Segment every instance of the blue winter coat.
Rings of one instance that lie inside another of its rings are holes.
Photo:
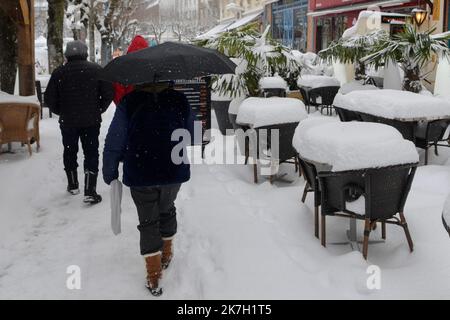
[[[105,183],[109,184],[119,176],[118,170],[119,162],[123,160],[123,183],[130,187],[157,186],[187,182],[190,178],[190,166],[188,161],[172,161],[172,150],[178,150],[179,156],[187,158],[186,147],[192,141],[186,141],[180,149],[180,141],[171,141],[173,131],[177,129],[186,129],[192,133],[193,121],[190,107],[185,95],[172,89],[168,89],[156,94],[143,91],[135,91],[125,96],[117,108],[106,138],[103,156],[103,176]]]

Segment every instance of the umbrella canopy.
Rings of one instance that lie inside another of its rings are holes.
[[[186,80],[214,74],[225,74],[234,73],[236,66],[229,58],[215,50],[200,47],[192,45],[171,42],[167,42],[160,45],[141,50],[115,59],[108,64],[104,69],[102,80],[116,82],[126,85],[132,85],[149,83],[168,80]]]

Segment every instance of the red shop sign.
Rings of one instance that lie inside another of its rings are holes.
[[[363,0],[314,0],[313,3],[312,9],[314,10],[318,10],[343,6],[346,6],[359,3],[369,2],[371,1]]]

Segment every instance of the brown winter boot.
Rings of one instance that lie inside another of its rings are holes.
[[[166,269],[168,268],[173,256],[172,245],[172,238],[168,239],[163,239],[163,243],[162,256],[161,261],[162,259],[162,269]]]
[[[159,287],[159,281],[161,278],[162,274],[161,257],[161,253],[156,253],[158,254],[153,254],[148,256],[144,256],[145,258],[147,273],[147,287],[153,296],[159,296],[163,293],[162,288]]]

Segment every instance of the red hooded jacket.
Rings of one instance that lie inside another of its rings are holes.
[[[117,106],[121,101],[123,97],[134,90],[134,86],[130,85],[128,86],[124,86],[118,83],[113,83],[114,93],[114,98],[113,100],[116,105]],[[139,50],[147,48],[149,46],[147,42],[142,36],[138,35],[136,36],[135,36],[130,45],[127,51],[127,55],[129,53],[135,52]]]

